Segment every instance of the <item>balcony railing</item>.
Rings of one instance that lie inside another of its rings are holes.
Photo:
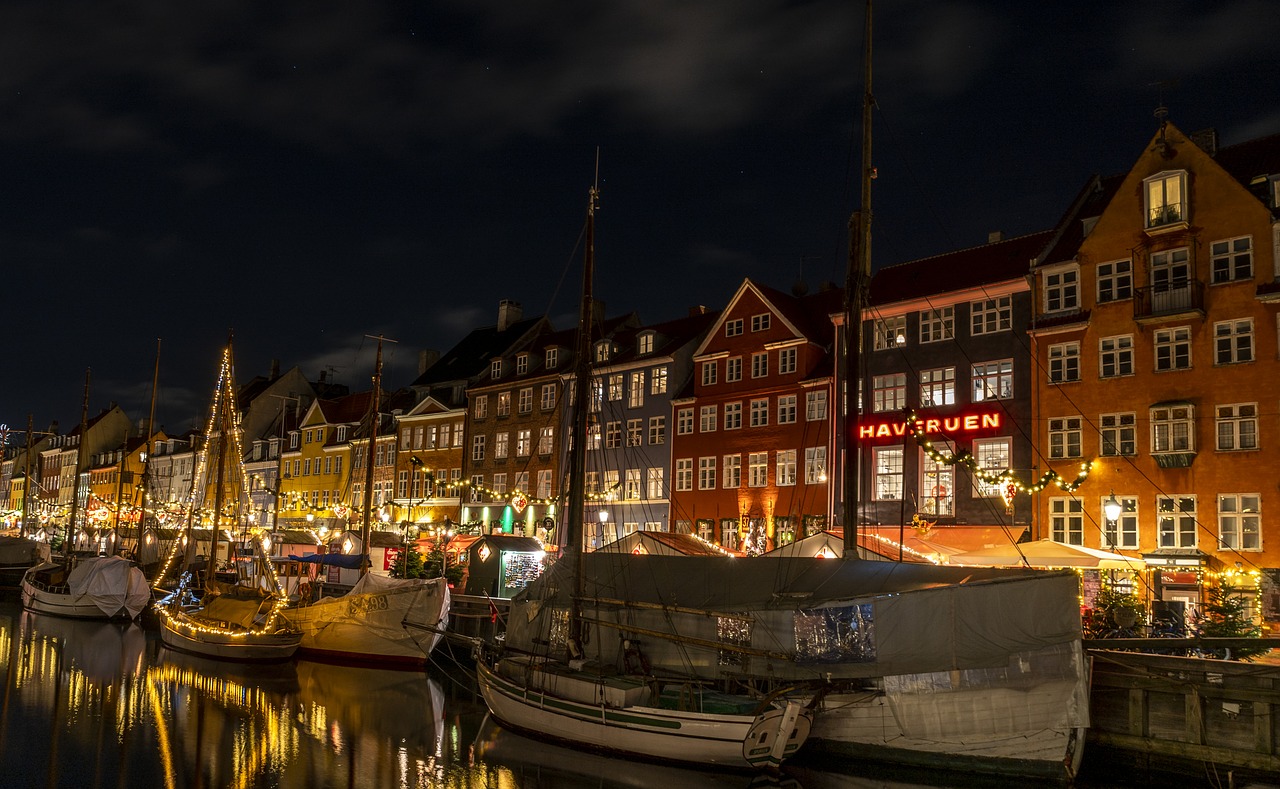
[[[1197,279],[1170,284],[1143,288],[1134,288],[1134,319],[1147,318],[1191,312],[1204,312],[1204,284]]]

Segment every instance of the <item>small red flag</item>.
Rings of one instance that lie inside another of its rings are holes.
[[[499,610],[493,600],[489,598],[488,602],[490,611],[491,621],[493,623],[497,623],[499,616]]]

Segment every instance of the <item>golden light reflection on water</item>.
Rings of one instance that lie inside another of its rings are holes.
[[[94,785],[148,785],[176,789],[183,787],[332,786],[363,787],[513,787],[510,770],[471,763],[470,733],[479,722],[443,718],[444,697],[440,684],[418,672],[389,671],[305,662],[252,666],[214,661],[170,651],[139,626],[70,620],[31,614],[7,603],[0,607],[0,659],[6,683],[0,715],[0,756],[5,764],[21,753],[34,770],[46,770],[46,785],[81,786],[82,762],[95,764]]]

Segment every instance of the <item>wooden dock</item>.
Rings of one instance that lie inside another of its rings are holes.
[[[1120,769],[1188,775],[1215,775],[1227,787],[1229,775],[1238,786],[1241,780],[1263,779],[1274,781],[1280,774],[1280,737],[1275,715],[1280,709],[1280,665],[1149,654],[1125,651],[1089,650],[1092,664],[1091,723],[1085,755],[1086,763],[1103,758]]]

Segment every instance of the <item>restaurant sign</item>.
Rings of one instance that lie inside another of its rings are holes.
[[[920,434],[949,437],[986,431],[997,431],[1002,428],[1003,416],[1002,412],[992,412],[942,417],[917,417],[914,422],[915,429],[913,434],[911,421],[904,419],[896,421],[862,422],[858,425],[858,440],[904,437]]]

